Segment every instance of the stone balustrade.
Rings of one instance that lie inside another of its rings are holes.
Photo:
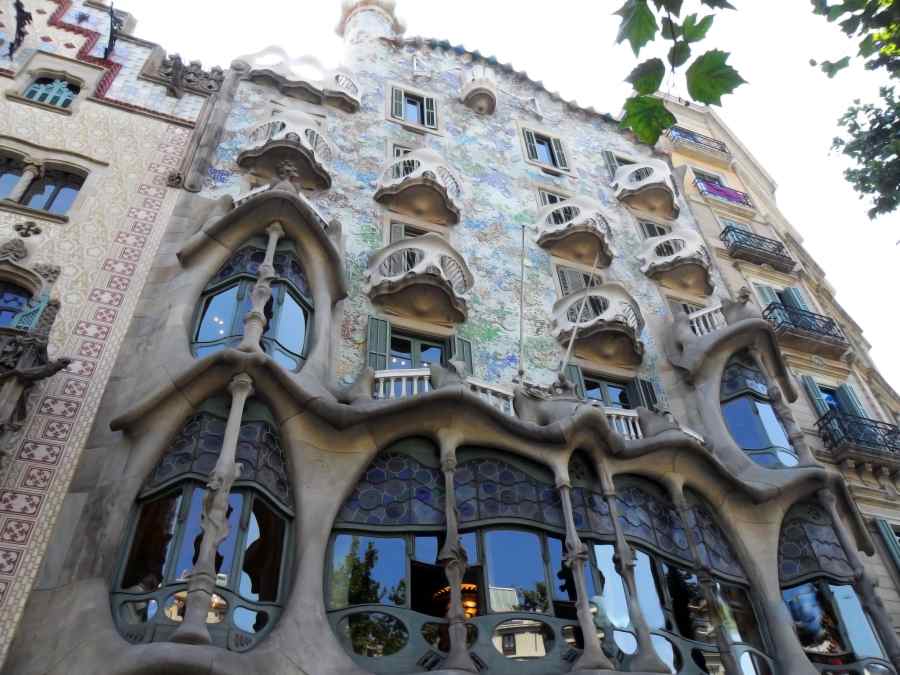
[[[455,224],[459,222],[462,191],[462,182],[446,161],[434,150],[422,148],[393,159],[379,178],[374,199],[397,212],[418,217],[441,224]]]
[[[710,273],[710,257],[708,249],[701,236],[696,232],[681,228],[677,228],[665,235],[646,239],[638,255],[642,271],[665,287],[698,295],[709,295],[713,289]]]
[[[395,312],[445,324],[463,322],[467,315],[467,296],[474,282],[472,275],[464,259],[443,236],[436,233],[429,233],[418,237],[400,240],[385,247],[371,257],[365,277],[365,290],[373,301],[377,301],[390,306]]]
[[[652,159],[644,159],[639,162],[622,165],[617,169],[612,187],[618,200],[634,208],[652,212],[673,220],[678,217],[679,210],[671,171],[668,165],[661,161]]]
[[[557,257],[592,266],[596,258],[599,267],[605,267],[609,265],[613,257],[611,229],[600,204],[586,197],[577,197],[572,199],[547,205],[539,212],[537,225],[538,235],[537,243]]]
[[[726,326],[727,322],[720,306],[706,308],[689,314],[688,318],[690,326],[694,334],[698,336],[702,336],[716,331]]]

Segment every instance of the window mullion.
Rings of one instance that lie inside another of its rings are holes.
[[[233,557],[232,566],[229,576],[229,587],[235,594],[241,596],[240,587],[241,573],[243,569],[243,563],[247,533],[248,533],[249,521],[252,514],[252,507],[255,496],[248,492],[234,491],[233,494],[240,494],[243,496],[242,503],[242,511],[241,516],[238,522],[238,532],[235,538],[235,549]],[[262,537],[261,531],[259,536]]]

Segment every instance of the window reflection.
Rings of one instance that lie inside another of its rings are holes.
[[[807,654],[814,656],[830,656],[847,655],[847,649],[843,642],[836,617],[824,593],[825,587],[812,583],[807,583],[783,591],[783,598],[789,609],[800,641]]]
[[[384,538],[342,534],[334,538],[332,557],[332,569],[330,591],[330,602],[332,609],[361,604],[381,604],[403,606],[406,602],[406,546],[404,538]]]
[[[277,598],[281,568],[282,546],[285,535],[285,523],[263,500],[255,499],[251,513],[244,545],[244,559],[241,573],[240,592],[243,597],[256,601],[275,602]]]
[[[615,567],[614,560],[615,550],[612,544],[600,544],[594,546],[597,565],[604,582],[600,602],[596,603],[601,613],[605,615],[606,622],[617,628],[629,628],[631,624],[630,616],[628,610],[627,598],[624,584]]]
[[[0,327],[12,326],[14,320],[19,314],[25,310],[31,298],[31,293],[20,287],[9,283],[0,283]]]
[[[549,612],[549,600],[539,536],[535,533],[516,530],[492,530],[485,533],[486,559],[489,583],[490,606],[495,611]]]

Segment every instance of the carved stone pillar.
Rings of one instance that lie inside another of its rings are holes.
[[[28,161],[24,166],[22,175],[6,199],[19,202],[33,181],[40,177],[42,173],[42,166],[38,163]]]
[[[245,318],[243,338],[238,348],[242,351],[261,351],[260,340],[266,328],[267,320],[265,313],[265,308],[272,296],[271,285],[275,272],[273,261],[278,242],[284,235],[284,230],[278,222],[274,222],[267,228],[268,240],[267,249],[263,263],[259,266],[258,278],[251,292],[251,307]]]
[[[836,507],[836,497],[830,489],[820,489],[817,494],[819,502],[829,513],[837,536],[847,555],[855,577],[854,587],[875,626],[888,657],[895,668],[900,669],[900,645],[891,620],[880,598],[875,591],[876,586],[867,572],[861,560],[857,549]]]
[[[450,601],[447,614],[450,646],[448,657],[441,668],[448,670],[460,670],[476,673],[477,669],[468,651],[466,620],[465,612],[462,602],[462,583],[467,567],[467,554],[459,539],[454,480],[456,465],[455,446],[442,441],[441,460],[445,489],[445,509],[446,529],[445,540],[438,556],[438,561],[444,568],[450,589]]]
[[[209,480],[201,518],[202,537],[195,565],[189,576],[185,605],[184,619],[171,637],[172,642],[192,644],[210,644],[211,639],[205,624],[216,582],[215,556],[218,546],[228,535],[227,513],[231,488],[241,471],[241,466],[235,462],[236,450],[242,417],[246,401],[253,391],[252,380],[245,372],[234,376],[229,386],[232,399],[221,451]]]
[[[587,670],[598,671],[611,671],[615,668],[602,650],[597,634],[587,595],[587,586],[585,582],[585,571],[590,550],[579,538],[575,525],[569,485],[564,483],[558,486],[566,525],[566,546],[565,563],[572,571],[574,578],[577,595],[576,607],[579,625],[583,635],[584,649],[582,654],[573,666],[573,671]]]
[[[652,643],[649,627],[639,605],[634,569],[636,565],[635,553],[626,540],[618,514],[618,507],[614,485],[607,473],[603,470],[601,477],[604,496],[606,500],[615,532],[615,551],[614,560],[617,570],[623,581],[626,591],[630,622],[635,632],[638,645],[636,653],[628,657],[627,662],[630,671],[653,673],[670,673],[669,668],[659,657]]]

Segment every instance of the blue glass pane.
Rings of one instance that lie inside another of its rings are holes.
[[[631,408],[625,387],[608,383],[607,388],[609,399],[608,403],[611,407],[620,408]]]
[[[467,555],[467,558],[470,564],[477,563],[479,560],[477,553],[477,536],[475,532],[469,532],[467,533],[463,533],[459,535],[460,542],[465,550]]]
[[[330,607],[334,609],[360,604],[382,604],[402,606],[406,604],[406,547],[404,538],[381,538],[343,534],[335,536],[332,552],[332,568],[329,597]]]
[[[744,396],[724,403],[722,409],[726,423],[736,443],[745,450],[757,450],[770,448],[771,445],[757,414],[753,398]]]
[[[420,346],[420,352],[419,361],[421,365],[420,367],[427,367],[427,365],[432,364],[440,365],[443,360],[443,348],[436,345],[424,344]]]
[[[232,614],[232,619],[235,626],[240,629],[248,633],[256,633],[264,628],[268,623],[268,613],[254,610],[242,607],[237,607]]]
[[[420,98],[406,96],[405,101],[405,120],[419,124],[423,124],[422,107],[422,102]]]
[[[216,556],[215,566],[217,574],[216,583],[221,586],[230,587],[234,585],[231,576],[234,561],[236,544],[243,504],[243,495],[239,493],[231,493],[228,498],[228,509],[226,513],[228,530],[227,536],[219,545]]]
[[[277,601],[285,536],[285,523],[261,498],[254,498],[245,540],[239,592],[244,597],[254,601],[273,602]]]
[[[68,212],[78,194],[79,190],[72,187],[62,187],[56,195],[47,210],[53,214],[62,215]]]
[[[22,174],[21,170],[15,169],[5,169],[0,174],[0,198],[4,198],[8,196],[16,186],[20,179]]]
[[[840,403],[834,390],[829,389],[819,386],[821,396],[824,401],[831,410],[840,411]]]
[[[541,137],[535,137],[535,146],[538,156],[537,158],[539,162],[552,166],[554,165],[553,155],[549,140]]]
[[[28,206],[35,209],[46,209],[48,201],[54,192],[56,185],[46,180],[36,184],[32,184],[26,204]]]
[[[631,624],[624,584],[614,564],[614,546],[610,544],[600,544],[593,546],[597,565],[603,580],[603,587],[600,598],[592,597],[592,603],[598,608],[598,615],[597,619],[600,625],[611,625],[617,628],[628,628]]]
[[[830,585],[830,589],[835,601],[836,607],[857,659],[868,657],[884,658],[884,653],[855,591],[851,586],[841,585]]]
[[[830,609],[827,599],[823,596],[822,589],[814,583],[807,583],[782,591],[782,596],[792,616],[798,637],[805,651],[818,655],[835,655],[846,651],[842,641],[837,618]]]
[[[174,569],[174,576],[177,581],[185,581],[192,570],[198,553],[203,534],[200,524],[205,490],[197,488],[192,491],[189,508],[183,531],[183,537]]]
[[[219,340],[232,335],[236,332],[233,327],[238,301],[238,295],[239,287],[236,285],[215,294],[208,300],[200,322],[196,338],[197,342],[210,342]]]
[[[550,599],[548,595],[540,537],[535,533],[513,530],[492,530],[485,533],[486,559],[488,573],[490,606],[495,611],[548,612]]]
[[[414,556],[416,560],[429,564],[436,564],[438,551],[438,540],[436,536],[417,536],[414,540]]]
[[[392,336],[390,348],[390,356],[388,364],[388,369],[404,369],[413,368],[412,344],[411,340],[396,336]]]
[[[784,448],[793,448],[784,429],[771,404],[767,402],[756,401],[755,403],[759,417],[768,436],[770,446]]]
[[[285,293],[284,301],[280,309],[274,338],[286,349],[296,354],[302,354],[306,336],[307,316],[306,311],[293,297],[290,293]]]
[[[564,541],[555,537],[547,537],[550,557],[552,594],[554,600],[577,602],[577,592],[574,577],[570,568],[564,562]],[[596,595],[596,590],[589,564],[585,563],[584,568],[585,585],[587,590],[587,597],[590,598]]]
[[[636,550],[635,580],[639,603],[645,619],[651,629],[658,629],[665,628],[665,621],[660,594],[653,571],[651,559],[644,551]]]
[[[267,351],[271,351],[271,356],[281,367],[287,370],[296,370],[299,364],[298,359],[286,351],[266,341],[265,340],[263,345],[267,347]]]

